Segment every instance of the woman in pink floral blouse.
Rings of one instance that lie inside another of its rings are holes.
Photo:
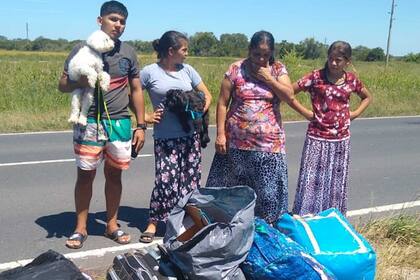
[[[293,212],[302,215],[310,213],[315,214],[328,208],[335,207],[345,214],[347,210],[347,197],[350,142],[350,122],[361,114],[368,106],[372,98],[369,92],[358,78],[353,73],[344,71],[346,67],[351,64],[351,47],[348,43],[341,41],[336,41],[328,48],[328,60],[323,69],[315,70],[293,84],[295,94],[304,91],[309,91],[312,104],[312,111],[307,109],[301,109],[300,113],[310,121],[302,154],[300,171]],[[362,99],[356,110],[350,112],[349,97],[354,92]]]
[[[274,39],[271,33],[265,31],[261,31],[254,34],[250,42],[248,58],[233,63],[229,68],[222,83],[217,108],[217,136],[215,146],[216,150],[206,187],[229,187],[239,185],[247,185],[254,189],[257,195],[257,200],[255,213],[269,222],[274,222],[278,216],[287,210],[288,204],[287,169],[285,149],[285,136],[280,113],[280,101],[291,103],[295,102],[292,86],[285,66],[281,63],[274,60]]]

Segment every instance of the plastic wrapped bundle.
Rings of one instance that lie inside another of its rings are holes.
[[[301,280],[327,280],[336,279],[332,274],[307,253],[305,252],[304,248],[268,224],[262,219],[257,218],[255,221],[255,228],[254,241],[246,260],[241,267],[247,279],[284,280],[290,279]]]

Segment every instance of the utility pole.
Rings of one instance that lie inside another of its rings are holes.
[[[27,22],[26,25],[26,39],[29,40],[29,27]]]
[[[388,66],[389,60],[389,51],[390,47],[391,33],[392,25],[394,18],[393,19],[394,9],[396,5],[394,4],[394,0],[392,0],[392,5],[390,14],[390,18],[389,27],[387,43],[386,58],[386,67]]]

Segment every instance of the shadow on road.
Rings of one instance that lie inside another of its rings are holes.
[[[47,232],[46,238],[60,238],[64,236],[69,237],[73,232],[75,224],[75,212],[62,212],[62,213],[45,216],[39,218],[35,220],[35,223],[44,228]],[[96,214],[90,213],[88,216],[88,226],[89,235],[104,235],[105,227],[102,223],[98,223]]]
[[[75,224],[75,212],[62,212],[62,213],[45,216],[38,218],[34,222],[43,228],[48,232],[46,238],[56,238],[69,237],[73,232]],[[119,210],[118,220],[126,222],[128,227],[132,227],[136,228],[140,231],[146,230],[149,214],[149,209],[141,208],[136,208],[125,206],[121,206]],[[106,226],[106,211],[101,211],[103,212],[89,213],[87,226],[89,235],[103,236]],[[165,225],[161,222],[158,226],[158,230],[156,235],[161,237],[164,236],[165,230]]]
[[[141,232],[145,230],[147,226],[148,222],[149,214],[149,209],[143,208],[135,208],[127,206],[120,206],[119,211],[118,218],[119,220],[127,222],[127,226],[136,228]],[[165,232],[165,228],[166,228],[164,223],[159,223],[156,235],[160,237],[164,236]],[[105,215],[105,212],[102,213]]]

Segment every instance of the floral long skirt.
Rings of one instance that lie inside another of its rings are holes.
[[[230,148],[226,155],[216,153],[213,160],[206,185],[206,187],[218,188],[219,187],[230,187],[240,185],[246,185],[255,190],[257,196],[255,210],[255,214],[270,223],[276,221],[280,215],[287,211],[288,205],[288,179],[286,155],[282,153],[274,153],[255,151],[250,151]]]
[[[154,143],[155,163],[155,186],[151,195],[149,215],[149,222],[166,221],[171,211],[181,198],[193,190],[200,187],[201,173],[201,151],[199,135],[195,134],[195,136],[170,139],[155,139]]]
[[[315,139],[307,136],[304,145],[303,149],[296,193],[293,209],[293,213],[301,215],[310,214],[315,214],[332,207],[336,208],[345,215],[347,210],[348,171],[350,160],[349,154],[350,152],[350,139],[335,141],[331,141]]]

